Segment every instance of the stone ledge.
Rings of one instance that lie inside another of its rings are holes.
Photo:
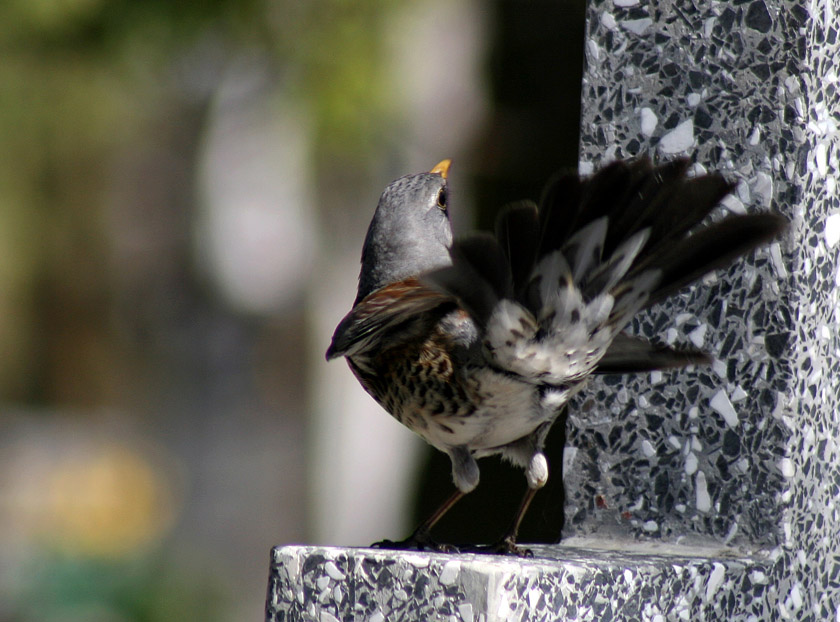
[[[605,541],[579,540],[554,546],[534,545],[534,559],[468,554],[450,554],[307,546],[286,546],[273,549],[265,619],[272,622],[310,621],[329,622],[352,620],[378,622],[389,620],[435,620],[479,622],[573,619],[583,621],[600,620],[762,620],[771,618],[778,599],[778,588],[771,583],[773,562],[771,553],[750,555],[718,547],[688,546],[635,543],[607,548]]]

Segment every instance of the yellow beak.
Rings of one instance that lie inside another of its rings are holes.
[[[437,164],[431,169],[430,173],[434,174],[436,173],[441,175],[445,179],[447,179],[448,171],[450,167],[451,163],[451,159],[445,159]]]

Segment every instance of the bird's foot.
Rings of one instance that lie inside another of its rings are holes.
[[[463,547],[460,552],[469,552],[486,554],[509,555],[525,558],[531,558],[534,556],[532,550],[526,547],[517,544],[512,536],[507,536],[495,543],[484,545],[477,545],[470,547]]]
[[[437,542],[432,539],[428,530],[418,530],[406,539],[397,541],[387,540],[378,541],[372,544],[371,548],[402,550],[412,550],[427,551],[449,553],[459,552],[459,548],[453,545]]]

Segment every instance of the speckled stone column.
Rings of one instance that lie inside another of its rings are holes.
[[[787,237],[716,278],[710,279],[635,322],[635,331],[707,349],[719,359],[711,368],[600,381],[582,398],[569,430],[567,535],[602,534],[684,542],[712,540],[774,559],[764,615],[756,619],[840,620],[838,584],[840,541],[840,459],[837,440],[840,436],[840,200],[837,195],[840,43],[840,2],[688,2],[613,0],[591,4],[587,32],[587,66],[583,87],[581,165],[584,169],[612,159],[646,153],[661,160],[687,154],[701,169],[718,170],[741,183],[722,211],[770,209],[786,214],[793,224]]]
[[[535,560],[306,547],[276,548],[273,553],[267,608],[268,620],[552,620],[840,620],[840,244],[840,200],[837,193],[840,104],[838,94],[840,3],[822,0],[806,3],[763,0],[695,3],[663,1],[611,0],[591,2],[588,15],[580,166],[585,172],[604,161],[646,153],[657,159],[692,156],[698,170],[718,170],[741,184],[719,212],[770,209],[786,214],[793,224],[787,237],[636,320],[632,330],[664,341],[700,346],[718,357],[713,367],[626,378],[608,377],[593,383],[572,409],[566,457],[567,517],[564,545],[535,548]]]

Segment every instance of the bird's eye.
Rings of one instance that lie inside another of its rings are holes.
[[[445,211],[447,206],[447,200],[446,189],[442,188],[439,192],[437,198],[437,203],[438,207]]]

